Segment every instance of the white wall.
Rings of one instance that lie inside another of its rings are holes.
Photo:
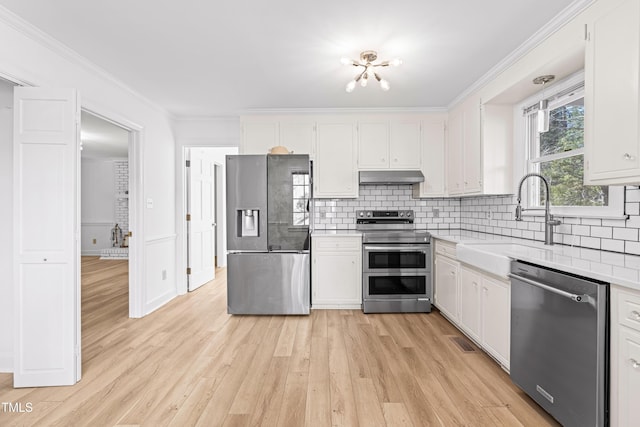
[[[139,140],[142,147],[140,179],[142,183],[141,200],[153,199],[153,208],[144,208],[139,230],[132,230],[140,251],[139,267],[142,272],[139,276],[141,286],[140,299],[136,301],[137,315],[144,315],[156,309],[177,295],[175,276],[176,241],[175,224],[176,201],[175,182],[175,144],[168,114],[126,87],[98,68],[54,40],[47,37],[5,9],[0,8],[0,76],[35,86],[60,87],[70,87],[79,89],[82,107],[126,126],[139,131]],[[12,330],[3,326],[0,330],[0,343],[11,341]],[[2,143],[2,162],[6,160],[7,142]],[[12,282],[6,284],[2,281],[0,287],[13,287]],[[11,195],[6,195],[4,200],[12,201]],[[3,177],[7,170],[4,166],[1,173]],[[167,270],[166,279],[163,279],[163,270]],[[11,209],[5,202],[3,209]],[[3,223],[3,232],[7,229]]]
[[[189,119],[175,120],[173,125],[176,142],[176,229],[178,233],[177,240],[177,278],[179,294],[187,292],[186,269],[186,221],[183,220],[186,214],[186,177],[184,168],[186,151],[186,147],[209,147],[216,162],[222,166],[222,175],[225,176],[224,165],[224,157],[228,154],[237,154],[240,140],[240,125],[239,118],[234,119],[224,118],[210,118],[208,119]],[[226,223],[224,217],[218,224],[218,264],[222,266],[226,265]],[[223,195],[222,199],[226,201],[226,195]],[[221,188],[226,188],[224,181]],[[223,208],[223,213],[227,210]]]
[[[12,146],[13,134],[13,85],[0,79],[0,201],[0,222],[1,226],[0,251],[0,297],[0,372],[12,372],[13,348],[12,344],[13,322],[12,316],[13,312],[13,257],[12,250],[13,214],[12,210],[13,154]]]
[[[101,249],[111,247],[110,232],[115,222],[115,179],[114,162],[110,159],[102,159],[82,158],[81,164],[81,255],[99,255]],[[95,245],[93,239],[97,240]]]

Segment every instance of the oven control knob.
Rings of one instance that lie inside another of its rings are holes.
[[[364,212],[362,211],[360,211],[359,214],[360,217],[363,217],[364,216]]]
[[[402,217],[404,216],[404,212],[400,212],[399,216]]]
[[[406,215],[407,217],[411,217],[412,216],[412,212],[411,211],[407,211]]]
[[[369,210],[366,214],[367,217],[371,217],[372,215],[372,214]]]

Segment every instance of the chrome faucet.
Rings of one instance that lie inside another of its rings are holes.
[[[526,210],[543,210],[541,209],[523,209],[521,205],[521,197],[522,185],[527,178],[534,177],[540,178],[544,184],[545,188],[545,245],[553,245],[553,227],[561,224],[561,221],[554,219],[550,212],[550,194],[548,182],[543,176],[537,173],[528,173],[522,177],[519,184],[517,198],[517,204],[515,216],[515,221],[522,221],[522,213]]]

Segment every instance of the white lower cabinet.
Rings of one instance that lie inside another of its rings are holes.
[[[434,292],[434,302],[438,309],[448,318],[454,322],[458,322],[459,263],[455,260],[436,254],[434,264],[434,277],[435,281]]]
[[[470,337],[479,342],[481,338],[481,318],[480,301],[482,282],[482,276],[477,272],[468,268],[463,265],[460,270],[460,317],[459,315],[460,326]]]
[[[610,359],[611,367],[611,373],[610,426],[615,427],[628,427],[637,425],[640,418],[640,406],[637,399],[640,394],[640,292],[612,286],[611,291],[611,355]]]
[[[466,265],[460,264],[460,296],[459,327],[471,338],[509,370],[510,336],[510,286],[508,281],[498,279]]]
[[[508,370],[510,366],[510,312],[511,308],[510,303],[510,283],[505,280],[500,280],[486,276],[482,277],[481,302],[481,333],[480,342],[483,348],[503,365]]]
[[[333,235],[321,236],[312,235],[312,309],[336,308],[341,309],[354,309],[361,308],[362,300],[362,244],[361,235],[345,235],[337,236]]]
[[[507,278],[503,279],[460,262],[455,258],[455,244],[437,240],[435,244],[434,277],[434,298],[436,307],[457,327],[508,370],[510,357],[510,283]]]

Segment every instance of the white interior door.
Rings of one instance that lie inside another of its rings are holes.
[[[77,92],[73,89],[57,89],[16,87],[14,94],[14,249],[14,275],[15,281],[14,312],[16,317],[14,361],[14,387],[73,385],[80,379],[80,287],[79,256],[79,147],[80,108]]]
[[[188,241],[188,290],[192,291],[213,279],[215,275],[215,193],[215,164],[212,158],[208,154],[205,149],[191,148],[188,152],[189,163],[187,184]]]

